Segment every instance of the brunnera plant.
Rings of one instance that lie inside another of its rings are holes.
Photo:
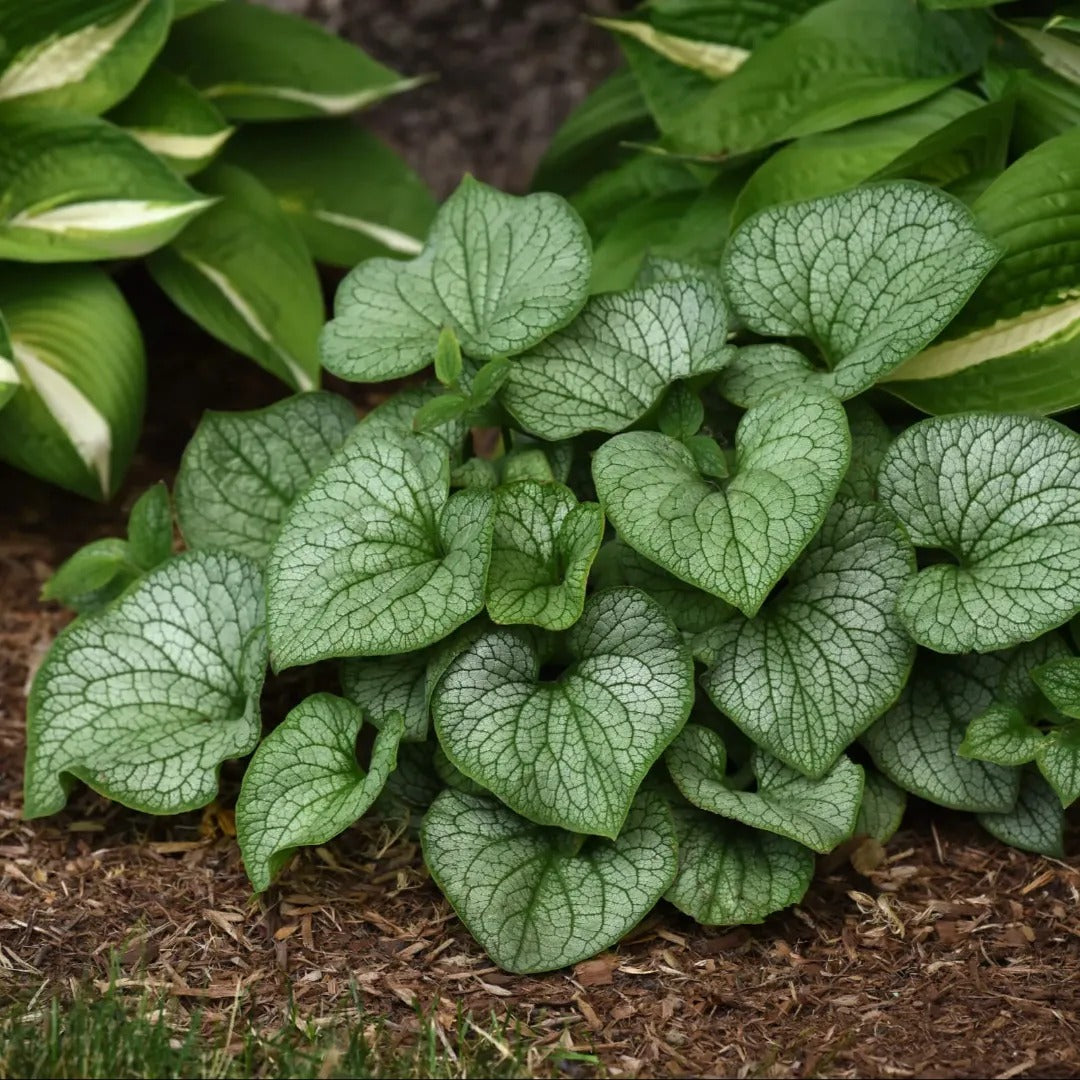
[[[1063,808],[1080,796],[1080,660],[1064,626],[1080,612],[1080,434],[1039,416],[967,413],[922,420],[897,433],[875,408],[874,385],[943,332],[1000,255],[955,197],[916,182],[892,182],[758,212],[733,233],[717,269],[651,258],[631,289],[590,295],[591,247],[578,215],[556,195],[508,196],[467,178],[441,210],[423,250],[411,261],[365,260],[344,280],[320,346],[324,366],[344,378],[370,383],[435,369],[436,381],[401,391],[361,419],[336,395],[306,392],[254,413],[208,413],[188,446],[172,495],[188,551],[168,556],[172,522],[162,487],[137,504],[126,539],[98,542],[61,567],[48,590],[84,612],[56,641],[31,690],[25,796],[29,818],[59,811],[75,779],[136,809],[169,815],[214,799],[222,761],[253,753],[235,808],[241,852],[253,887],[264,890],[301,846],[324,843],[366,813],[423,813],[421,841],[429,871],[477,940],[504,969],[525,973],[568,965],[615,944],[663,898],[705,925],[754,923],[803,897],[816,856],[861,835],[884,842],[899,825],[908,793],[975,814],[991,834],[1034,852],[1061,853]],[[314,694],[264,733],[258,705],[266,673],[338,660],[341,694]],[[374,728],[370,761],[357,760],[357,736]]]

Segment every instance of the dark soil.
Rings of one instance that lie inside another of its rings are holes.
[[[223,807],[167,821],[134,815],[82,790],[56,819],[25,824],[20,817],[25,693],[33,672],[67,616],[37,599],[41,584],[66,556],[93,536],[119,533],[128,505],[149,482],[170,476],[203,408],[252,408],[280,397],[281,388],[248,362],[226,353],[177,317],[136,270],[123,280],[141,316],[152,360],[150,405],[144,438],[128,484],[113,507],[93,507],[0,468],[0,521],[0,997],[105,977],[110,952],[119,952],[129,984],[169,994],[180,1016],[200,1006],[213,1018],[231,1010],[237,993],[254,1023],[279,1027],[293,999],[301,1019],[318,1019],[347,1004],[350,980],[403,1040],[417,1029],[414,1003],[433,1010],[441,1026],[452,1031],[457,1001],[479,1014],[510,1012],[537,1045],[595,1052],[613,1076],[1067,1077],[1080,1075],[1080,863],[1032,857],[1004,848],[959,816],[917,808],[876,869],[860,876],[842,856],[828,861],[802,905],[756,929],[705,930],[666,907],[616,950],[569,972],[520,979],[494,970],[425,875],[414,841],[377,825],[362,824],[330,847],[304,853],[264,900],[253,899],[242,872],[227,810],[239,770],[226,769]],[[382,107],[375,120],[443,194],[466,168],[495,183],[521,190],[554,124],[613,61],[610,46],[580,18],[582,6],[562,0],[512,4],[477,0],[318,0],[332,21],[403,71],[441,71],[442,83]],[[278,684],[267,703],[275,713],[303,692],[297,685]]]

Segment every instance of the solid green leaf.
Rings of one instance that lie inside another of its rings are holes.
[[[137,83],[166,40],[173,13],[173,0],[6,0],[0,7],[0,111],[12,106],[23,108],[71,109],[89,115],[100,114],[127,95]]]
[[[683,112],[669,132],[676,149],[706,155],[737,154],[759,149],[772,143],[843,126],[865,118],[890,112],[932,95],[976,71],[984,60],[991,37],[991,24],[982,16],[931,13],[906,0],[827,0],[757,47],[737,72],[722,81]]]
[[[133,506],[128,521],[128,541],[132,560],[142,571],[149,571],[168,559],[172,553],[173,541],[173,519],[171,503],[166,485],[160,481],[143,493]]]
[[[685,382],[678,382],[670,386],[661,403],[657,416],[657,425],[661,433],[675,439],[686,440],[694,436],[700,429],[704,421],[704,408],[698,394]]]
[[[681,805],[673,809],[679,852],[679,873],[664,898],[703,925],[743,925],[763,922],[769,915],[802,900],[813,876],[815,860],[811,850],[793,840],[710,814],[691,806]]]
[[[863,770],[844,756],[820,779],[809,779],[756,748],[750,763],[757,790],[735,790],[726,783],[727,754],[722,739],[715,731],[697,724],[689,724],[666,753],[667,768],[683,796],[699,808],[790,839],[820,853],[829,851],[852,835],[862,799],[864,780]]]
[[[506,382],[511,372],[511,362],[505,357],[496,357],[479,368],[471,378],[470,387],[470,396],[474,407],[478,408],[488,403],[501,389]]]
[[[626,543],[676,576],[739,607],[750,618],[820,526],[848,465],[850,441],[843,407],[832,397],[800,390],[772,397],[748,411],[738,425],[733,475],[726,481],[707,480],[698,473],[692,455],[681,443],[654,432],[633,432],[615,436],[600,447],[593,458],[593,478],[604,513]]]
[[[188,175],[204,168],[225,144],[233,130],[216,107],[184,80],[156,64],[148,71],[134,91],[110,112],[108,119],[123,128],[149,150],[162,158],[180,175]]]
[[[913,794],[948,808],[1004,814],[1013,808],[1019,788],[1019,770],[961,757],[959,752],[968,724],[995,702],[1007,659],[998,654],[945,658],[924,654],[897,703],[863,735],[862,741],[876,765],[890,780]]]
[[[74,779],[80,779],[99,793],[145,813],[172,814],[208,804],[217,793],[219,763],[251,752],[260,736],[259,700],[266,664],[262,583],[257,566],[240,555],[201,552],[179,555],[152,572],[102,613],[79,619],[60,634],[35,678],[28,705],[24,815],[28,818],[47,816],[63,808]]]
[[[460,347],[453,329],[444,326],[438,337],[434,359],[434,373],[437,380],[446,387],[455,386],[462,375],[463,365]]]
[[[209,333],[237,351],[247,355],[295,390],[312,390],[319,384],[318,336],[323,323],[324,307],[318,276],[303,239],[272,196],[257,180],[236,167],[218,164],[198,178],[201,187],[221,200],[181,234],[170,246],[154,254],[149,264],[152,275],[171,300]]]
[[[722,623],[707,634],[709,669],[702,683],[716,705],[759,745],[790,766],[812,777],[823,777],[850,743],[895,702],[909,675],[916,651],[895,613],[898,594],[915,570],[914,550],[891,514],[882,507],[839,501],[830,510],[821,529],[788,572],[783,590],[769,598],[753,620],[738,616]]]
[[[106,499],[117,491],[130,462],[139,433],[145,395],[145,355],[138,325],[118,288],[109,276],[94,266],[35,267],[8,263],[0,266],[0,307],[10,335],[10,362],[20,384],[4,408],[0,422],[0,459],[36,476],[93,499]]]
[[[726,450],[714,439],[705,435],[695,435],[684,440],[684,444],[691,454],[696,468],[703,477],[724,480],[731,474]]]
[[[230,119],[260,121],[348,114],[418,85],[419,79],[406,79],[373,60],[361,50],[309,20],[249,3],[226,2],[209,8],[174,25],[163,56],[169,68],[190,81]]]
[[[1002,813],[983,813],[978,815],[979,824],[997,839],[1019,849],[1060,859],[1064,857],[1064,816],[1061,804],[1053,790],[1036,770],[1025,771],[1016,805],[1009,811]]]
[[[717,280],[702,272],[624,292],[594,296],[571,325],[513,361],[501,401],[524,427],[547,439],[568,438],[587,430],[618,431],[630,425],[655,404],[666,387],[678,379],[720,370],[731,354],[726,344],[727,310]]]
[[[646,0],[642,7],[652,25],[666,32],[701,40],[730,43],[749,50],[756,48],[817,4],[821,0],[753,0],[752,4],[744,0]]]
[[[897,612],[915,641],[941,652],[990,651],[1032,639],[1069,620],[1080,608],[1080,436],[1050,420],[1016,415],[969,414],[925,420],[906,429],[887,451],[880,473],[881,499],[900,518],[916,546],[945,552],[949,559],[924,568],[903,588]]]
[[[205,412],[185,451],[176,480],[175,497],[181,531],[189,548],[224,548],[243,553],[260,562],[266,559],[285,512],[305,485],[324,468],[356,423],[355,411],[346,400],[330,393],[317,392],[290,397],[265,408],[244,412]]]
[[[139,576],[139,569],[133,563],[128,542],[117,538],[103,538],[91,542],[80,549],[63,563],[47,581],[40,592],[42,600],[57,602],[80,613],[98,611],[117,596]]]
[[[276,197],[282,209],[296,224],[317,261],[351,269],[363,260],[380,255],[412,256],[420,252],[437,207],[431,192],[405,161],[375,136],[344,118],[294,123],[247,125],[230,140],[224,157],[257,177]]]
[[[351,381],[379,381],[412,373],[431,363],[439,334],[444,325],[453,328],[466,355],[484,360],[523,352],[574,318],[587,296],[591,248],[584,226],[572,208],[556,195],[542,194],[519,197],[503,194],[467,176],[439,211],[422,253],[408,262],[374,258],[360,264],[341,282],[335,304],[335,316],[321,335],[322,362],[332,372]]]
[[[678,859],[674,829],[669,811],[659,796],[644,793],[636,801],[621,833],[616,840],[576,837],[561,830],[537,825],[518,816],[493,798],[447,790],[435,800],[425,818],[421,835],[425,859],[433,877],[469,930],[499,967],[520,974],[554,969],[576,963],[616,944],[639,923],[674,881]]]
[[[899,828],[906,808],[907,793],[881,773],[870,767],[866,767],[864,791],[854,832],[856,836],[868,836],[883,844],[887,843]]]
[[[807,337],[820,351],[827,370],[806,377],[842,399],[858,394],[928,344],[947,326],[997,259],[998,249],[979,232],[969,210],[955,198],[928,186],[906,182],[861,187],[848,193],[762,210],[735,232],[724,254],[723,281],[732,305],[748,329],[763,335]]]
[[[450,662],[432,696],[432,712],[439,741],[455,766],[518,812],[537,823],[615,838],[622,827],[635,793],[649,769],[686,722],[693,699],[693,662],[677,630],[656,603],[635,589],[616,589],[595,594],[587,601],[581,618],[564,637],[545,635],[535,641],[524,631],[498,630],[482,635]],[[545,673],[544,663],[569,661],[558,676]]]
[[[471,403],[468,397],[460,393],[452,392],[432,397],[417,408],[412,420],[412,429],[417,432],[428,432],[467,418],[471,410]]]
[[[367,771],[356,762],[356,743],[365,719],[361,710],[349,702],[328,693],[316,693],[298,704],[261,743],[247,768],[236,805],[236,831],[246,871],[255,892],[264,891],[298,847],[323,845],[353,824],[371,807],[394,768],[403,727],[401,715],[387,716],[374,742]]]
[[[128,133],[102,120],[67,112],[31,111],[4,119],[0,109],[0,142],[5,148],[0,160],[0,258],[28,262],[69,262],[141,256],[167,243],[214,201],[199,194]]]
[[[579,503],[571,490],[561,485],[523,480],[505,486],[497,491],[491,558],[487,590],[487,610],[493,621],[500,624],[529,623],[551,630],[566,630],[581,616],[589,571],[603,538],[604,521],[601,509],[596,503]]]
[[[418,649],[441,639],[482,610],[490,553],[494,500],[490,492],[466,491],[449,494],[449,460],[445,447],[429,436],[401,437],[388,430],[360,428],[287,511],[268,561],[268,624],[272,661],[276,670],[335,657],[394,654]]]

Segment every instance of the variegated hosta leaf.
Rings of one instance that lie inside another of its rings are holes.
[[[1023,850],[1060,859],[1064,857],[1064,812],[1055,792],[1038,771],[1030,768],[1025,770],[1016,804],[1011,810],[1001,813],[982,813],[978,815],[979,824],[996,838],[1009,845]]]
[[[324,313],[322,294],[314,264],[296,227],[280,210],[274,197],[254,178],[233,166],[217,165],[199,177],[200,187],[221,199],[169,246],[153,255],[149,265],[154,278],[174,303],[215,337],[248,356],[295,390],[312,390],[318,385],[320,373],[317,344]]]
[[[811,780],[756,748],[750,762],[756,784],[756,791],[735,790],[726,783],[727,756],[723,742],[716,732],[700,725],[690,723],[667,751],[666,760],[669,772],[683,796],[699,808],[790,839],[819,852],[828,852],[853,834],[863,794],[864,771],[844,756],[821,779]]]
[[[320,262],[350,268],[370,257],[381,255],[413,256],[420,252],[437,207],[427,187],[404,160],[373,135],[345,119],[327,119],[303,123],[261,124],[244,127],[229,143],[224,157],[255,175],[277,198],[281,207],[300,229],[313,256]]]
[[[227,2],[212,6],[174,25],[163,56],[168,67],[191,82],[230,119],[262,121],[348,114],[417,85],[422,79],[406,79],[373,60],[361,50],[310,21],[256,4]]]
[[[441,328],[451,326],[466,354],[483,360],[521,353],[572,320],[587,298],[590,267],[590,242],[581,219],[564,200],[549,194],[512,197],[467,177],[438,212],[422,254],[411,260],[371,259],[359,265],[340,285],[335,304],[335,317],[322,332],[321,345],[323,364],[332,372],[351,381],[380,381],[412,373],[432,362]]]
[[[922,570],[902,591],[897,611],[909,633],[920,643],[941,652],[990,651],[1035,638],[1080,612],[1080,435],[1050,420],[1016,415],[968,414],[925,420],[906,429],[887,451],[880,473],[881,498],[902,521],[916,546],[946,552],[950,559]]]
[[[638,797],[617,839],[585,838],[523,819],[492,797],[446,790],[435,800],[425,818],[421,835],[425,859],[434,879],[468,929],[498,966],[515,973],[547,971],[578,962],[614,945],[640,922],[670,886],[676,874],[678,859],[672,817],[660,796],[646,792]]]
[[[722,482],[700,475],[691,452],[681,443],[655,432],[622,433],[604,443],[593,457],[593,477],[604,513],[626,543],[676,576],[739,607],[749,618],[754,616],[767,595],[821,525],[850,461],[850,438],[842,404],[830,396],[802,390],[771,397],[745,414],[737,429],[734,474]]]
[[[498,630],[484,634],[451,661],[432,696],[432,712],[440,743],[455,766],[533,822],[615,838],[622,826],[635,793],[646,773],[685,723],[693,700],[693,662],[678,632],[657,605],[635,589],[616,589],[594,594],[586,603],[583,615],[563,639],[539,635],[538,647],[526,631]],[[555,679],[544,676],[544,661],[569,658],[569,667]]]
[[[165,42],[173,14],[170,0],[9,0],[0,7],[0,112],[8,107],[66,109],[92,116],[103,112],[130,93]]]
[[[907,793],[874,768],[866,766],[864,791],[855,828],[855,836],[869,836],[884,845],[900,827],[907,804]]]
[[[326,658],[403,653],[435,643],[480,612],[483,606],[491,543],[494,500],[490,492],[464,491],[449,495],[449,459],[444,445],[429,437],[397,436],[391,430],[361,428],[290,507],[268,560],[268,623],[273,665],[277,670]]]
[[[13,347],[10,336],[2,311],[0,311],[0,409],[2,409],[15,394],[21,384],[20,374],[14,362]]]
[[[784,590],[769,599],[754,619],[735,616],[705,635],[707,645],[701,650],[711,663],[703,685],[717,706],[758,744],[790,766],[812,777],[823,777],[849,744],[896,700],[909,674],[916,650],[894,612],[900,591],[915,571],[914,551],[892,515],[882,507],[839,501],[833,505],[823,525],[786,576]]]
[[[497,491],[491,561],[487,591],[487,611],[494,622],[502,624],[529,623],[551,630],[566,630],[581,616],[589,571],[603,538],[604,518],[597,503],[579,503],[568,487],[524,480],[504,486]]]
[[[760,923],[770,914],[801,901],[813,877],[815,862],[813,853],[806,847],[790,839],[711,814],[688,804],[674,806],[673,810],[679,853],[679,872],[664,898],[703,925],[736,925]]]
[[[860,393],[931,342],[947,326],[1000,255],[996,247],[980,233],[969,210],[959,200],[935,188],[911,182],[894,182],[760,211],[738,229],[724,252],[723,286],[746,327],[759,334],[806,337],[820,349],[827,369],[816,373],[794,349],[768,352],[768,375],[754,393],[768,392],[768,384],[793,381],[796,375],[844,399]],[[744,352],[741,359],[749,368],[753,353]]]
[[[666,280],[622,293],[595,295],[571,324],[514,360],[501,401],[524,427],[547,439],[569,438],[587,430],[618,431],[630,426],[656,403],[667,386],[676,380],[721,369],[733,351],[726,345],[727,311],[717,278],[698,272],[672,280]]]
[[[167,243],[213,202],[192,189],[161,160],[129,134],[103,120],[63,112],[33,111],[4,119],[0,109],[0,213],[0,258],[32,262],[69,262],[139,256]]]
[[[225,120],[217,108],[186,82],[159,65],[155,65],[147,73],[134,91],[109,113],[109,120],[123,128],[149,150],[162,158],[178,173],[185,176],[199,171],[213,159],[234,130]]]
[[[1019,788],[1020,770],[965,758],[959,752],[968,724],[995,702],[1008,658],[999,654],[945,658],[922,653],[909,682],[897,703],[863,735],[862,740],[877,767],[892,781],[913,794],[947,807],[978,812],[1006,813],[1014,806]]]
[[[60,634],[35,679],[28,706],[25,794],[25,815],[30,818],[52,815],[64,806],[73,778],[81,779],[99,793],[147,813],[172,814],[204,805],[216,796],[220,762],[252,751],[261,733],[259,698],[266,666],[262,581],[256,564],[241,556],[222,552],[180,554],[150,573],[114,604],[98,614],[79,619]]]
[[[313,476],[322,471],[356,423],[355,409],[343,398],[324,392],[296,395],[263,409],[244,412],[205,412],[185,451],[176,480],[175,497],[180,526],[189,548],[224,548],[242,553],[260,562],[267,557],[285,512]]]
[[[106,274],[94,267],[37,267],[8,265],[0,267],[0,306],[10,334],[8,356],[0,359],[0,383],[10,388],[13,370],[19,382],[0,420],[0,458],[43,479],[95,499],[106,499],[117,490],[129,463],[138,436],[145,394],[145,358],[139,328],[120,292]]]
[[[298,846],[322,845],[349,827],[371,807],[395,767],[403,726],[401,715],[387,716],[375,740],[368,770],[361,769],[356,758],[356,743],[364,721],[362,710],[341,698],[319,692],[300,702],[260,744],[246,771],[236,807],[236,831],[248,877],[257,892],[264,891]]]

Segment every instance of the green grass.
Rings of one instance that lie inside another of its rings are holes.
[[[298,1080],[393,1077],[412,1078],[495,1078],[598,1075],[598,1060],[591,1055],[566,1052],[550,1043],[529,1053],[533,1042],[507,1023],[491,1016],[485,1024],[459,1013],[454,1030],[442,1033],[431,1017],[418,1013],[418,1030],[406,1034],[354,1007],[328,1024],[290,1023],[270,1032],[257,1030],[234,1009],[228,1021],[212,1023],[195,1013],[180,1026],[168,1020],[168,1003],[144,997],[133,999],[112,988],[101,995],[87,989],[70,1000],[53,999],[44,1004],[32,1002],[0,1014],[0,1080],[19,1078],[205,1078],[294,1077]]]

